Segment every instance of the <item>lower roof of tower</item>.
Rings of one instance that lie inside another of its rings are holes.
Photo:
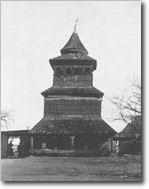
[[[94,87],[75,87],[71,88],[65,87],[67,88],[63,87],[64,88],[58,87],[50,87],[50,88],[41,93],[44,97],[52,96],[56,95],[55,96],[59,95],[62,96],[70,96],[85,97],[93,97],[100,98],[102,97],[104,93]]]
[[[44,118],[38,122],[30,131],[30,133],[35,134],[115,134],[116,132],[102,119],[101,118],[97,119],[92,119],[74,118],[64,118],[51,120],[51,119]]]

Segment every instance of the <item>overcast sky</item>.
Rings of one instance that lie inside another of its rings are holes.
[[[43,117],[43,98],[40,93],[52,85],[53,72],[49,63],[49,59],[60,55],[60,50],[68,40],[73,31],[75,19],[79,18],[77,29],[79,35],[82,42],[88,51],[90,56],[97,60],[97,69],[94,73],[94,86],[104,92],[105,97],[109,97],[115,94],[120,94],[122,90],[128,87],[129,80],[134,74],[141,75],[141,10],[140,1],[88,1],[84,2],[79,1],[75,2],[59,1],[52,2],[48,1],[20,1],[2,1],[2,8],[1,18],[2,24],[1,43],[2,81],[1,85],[2,91],[1,99],[2,103],[2,109],[14,110],[15,123],[11,125],[10,129],[22,129],[31,128]],[[103,112],[103,119],[109,117],[109,102],[104,97],[102,106]],[[118,131],[122,129],[122,124],[108,123]]]

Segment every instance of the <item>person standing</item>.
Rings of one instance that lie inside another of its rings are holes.
[[[11,158],[13,158],[13,144],[11,140],[10,143],[8,145],[8,156]]]

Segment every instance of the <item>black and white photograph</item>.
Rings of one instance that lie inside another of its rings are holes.
[[[6,182],[90,182],[107,183],[111,182],[122,183],[141,183],[143,179],[142,161],[143,153],[143,131],[141,87],[141,1],[132,1],[1,1],[1,181]]]

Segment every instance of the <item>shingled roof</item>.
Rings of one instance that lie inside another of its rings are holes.
[[[73,33],[68,41],[65,46],[61,49],[61,53],[62,55],[65,54],[74,53],[72,54],[79,53],[87,55],[88,53],[86,49],[80,40],[78,34],[74,32]]]
[[[102,134],[110,134],[112,135],[116,133],[103,119],[94,119],[70,118],[66,118],[56,119],[52,120],[44,117],[44,118],[37,123],[31,130],[30,133],[35,134],[82,134],[80,133],[86,134],[97,134],[95,133]]]
[[[62,87],[64,88],[60,87],[50,87],[50,88],[41,93],[44,97],[48,97],[50,95],[62,95],[66,96],[64,95],[68,96],[66,95],[81,97],[95,97],[99,98],[103,96],[103,92],[102,92],[94,87],[85,87],[87,88],[79,87],[80,88],[76,87],[66,88]]]

